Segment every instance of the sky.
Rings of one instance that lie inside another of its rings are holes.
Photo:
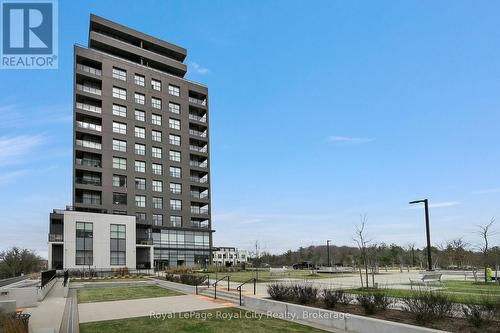
[[[410,200],[429,198],[431,205],[431,237],[434,245],[461,236],[476,248],[480,243],[476,225],[488,223],[493,216],[498,218],[495,229],[500,231],[500,31],[498,23],[499,1],[390,1],[119,1],[65,1],[59,1],[59,68],[55,70],[0,70],[0,250],[16,245],[47,255],[48,213],[71,203],[72,99],[73,44],[87,44],[89,13],[94,13],[127,26],[187,48],[188,78],[209,86],[212,218],[215,245],[251,249],[257,240],[261,249],[275,254],[302,246],[325,244],[328,238],[336,245],[353,245],[354,226],[360,222],[360,213],[367,216],[367,233],[373,242],[425,245],[423,208],[408,206]],[[493,244],[500,244],[499,233],[491,239]]]

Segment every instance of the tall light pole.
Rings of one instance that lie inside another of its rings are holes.
[[[329,244],[331,241],[332,240],[327,240],[327,263],[328,267],[331,267],[330,260],[330,253]]]
[[[432,267],[431,250],[430,233],[429,216],[429,210],[428,199],[424,199],[422,200],[418,200],[409,202],[409,204],[411,204],[424,203],[425,211],[426,231],[427,247],[427,251],[428,271],[433,271]]]

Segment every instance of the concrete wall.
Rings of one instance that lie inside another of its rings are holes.
[[[0,314],[10,314],[15,312],[16,308],[16,301],[8,300],[6,301],[0,301]]]
[[[76,265],[75,261],[76,239],[76,222],[93,222],[93,256],[94,256],[92,268],[107,269],[123,267],[136,268],[136,235],[135,216],[90,213],[74,211],[64,211],[64,269],[79,269],[88,268],[88,266]],[[126,225],[126,264],[123,266],[111,266],[110,261],[110,224],[122,224]],[[48,261],[51,262],[51,257]]]
[[[335,331],[342,330],[349,332],[362,333],[437,333],[444,333],[444,331],[436,330],[417,326],[409,325],[367,317],[348,314],[305,306],[255,297],[243,296],[243,303],[245,308],[256,311],[274,315],[278,318],[324,326]]]
[[[39,288],[35,287],[25,287],[21,288],[0,288],[0,302],[7,301],[15,301],[18,307],[33,307],[37,306],[38,298],[37,292]]]

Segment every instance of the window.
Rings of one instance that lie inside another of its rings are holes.
[[[162,226],[163,224],[163,215],[161,214],[153,214],[152,217],[153,225],[156,226]]]
[[[170,118],[169,121],[169,128],[173,129],[180,130],[180,120]]]
[[[151,102],[151,106],[156,109],[161,109],[161,99],[153,97],[152,96]]]
[[[181,227],[182,225],[182,217],[180,216],[170,216],[170,221],[173,227]]]
[[[135,120],[138,121],[144,122],[145,120],[145,112],[140,110],[137,110],[137,108],[134,112]]]
[[[153,79],[151,81],[152,89],[157,91],[161,91],[161,81]]]
[[[163,182],[161,181],[153,180],[152,183],[152,187],[153,191],[158,192],[162,192],[163,190]]]
[[[135,171],[137,172],[144,173],[146,170],[146,163],[143,161],[135,161]]]
[[[155,175],[162,175],[163,171],[162,173],[162,165],[160,164],[153,163],[152,166],[152,173]]]
[[[112,90],[112,96],[119,99],[126,100],[126,90],[121,88],[117,87],[114,86]]]
[[[153,208],[158,209],[163,209],[163,198],[158,197],[154,197],[152,198]]]
[[[127,215],[127,211],[115,210],[113,210],[112,214],[119,215]]]
[[[170,95],[179,96],[180,96],[180,87],[173,85],[169,85],[168,91]]]
[[[113,133],[124,134],[126,134],[126,131],[127,125],[124,123],[117,122],[113,121],[113,130],[112,128]]]
[[[113,204],[116,205],[126,205],[127,203],[127,194],[121,193],[113,193]]]
[[[146,147],[145,145],[136,143],[135,146],[135,154],[140,155],[145,155],[145,151]]]
[[[176,114],[180,114],[180,105],[176,103],[169,102],[169,112]]]
[[[112,149],[116,151],[126,152],[126,141],[121,140],[113,139],[112,144]]]
[[[182,188],[181,184],[175,183],[170,183],[170,193],[173,194],[181,194],[182,190]]]
[[[180,146],[181,144],[181,137],[177,135],[169,134],[169,144],[177,146]]]
[[[75,261],[76,265],[93,265],[93,223],[87,222],[76,222],[76,256]]]
[[[135,74],[134,77],[134,83],[137,85],[141,86],[145,86],[145,77],[141,75],[137,74]]]
[[[119,224],[110,224],[110,265],[125,265],[126,261],[126,226]]]
[[[125,158],[113,157],[113,161],[112,162],[113,168],[122,170],[126,170],[126,165],[127,161]]]
[[[135,103],[143,105],[145,104],[145,95],[141,94],[136,92],[134,95],[134,99]]]
[[[139,127],[136,126],[134,130],[135,134],[135,137],[139,138],[143,138],[144,140],[145,136],[145,128]]]
[[[162,140],[162,133],[159,131],[152,130],[152,140],[157,142],[161,142]]]
[[[181,160],[181,153],[179,151],[175,151],[171,150],[169,152],[169,158],[171,161],[180,162]]]
[[[146,190],[146,179],[142,178],[135,178],[135,188],[138,190]]]
[[[182,202],[181,200],[171,199],[170,202],[170,208],[171,210],[180,211],[182,208]]]
[[[170,176],[174,178],[181,178],[181,168],[177,167],[170,167]]]
[[[162,148],[158,147],[152,147],[152,157],[157,158],[162,158]]]
[[[126,107],[121,105],[113,104],[112,111],[113,115],[122,117],[126,117]]]
[[[146,207],[146,196],[138,195],[135,196],[135,201],[136,207]]]
[[[119,68],[113,67],[112,72],[112,77],[119,80],[126,81],[126,75],[127,75],[125,70]]]
[[[162,122],[162,117],[161,115],[153,114],[152,115],[152,124],[155,125],[161,126]]]
[[[113,175],[112,182],[113,186],[116,187],[126,188],[127,186],[127,177],[122,175]]]
[[[146,213],[142,212],[136,212],[135,214],[137,222],[138,221],[146,221]]]

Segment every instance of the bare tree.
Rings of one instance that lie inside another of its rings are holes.
[[[489,238],[495,234],[495,233],[492,229],[492,227],[495,221],[495,217],[491,218],[490,222],[484,225],[478,225],[479,231],[478,229],[478,234],[482,237],[483,241],[483,245],[480,248],[481,251],[483,255],[484,274],[484,278],[485,282],[488,282],[487,273],[488,258],[489,248]]]
[[[369,286],[368,277],[368,266],[367,249],[367,245],[371,242],[367,238],[365,229],[367,220],[366,214],[362,214],[360,217],[360,225],[355,225],[355,235],[352,239],[356,242],[361,254],[361,260],[364,267],[365,273],[366,288],[370,287]],[[360,274],[361,284],[363,287],[363,278],[361,272],[361,266],[360,269]]]

